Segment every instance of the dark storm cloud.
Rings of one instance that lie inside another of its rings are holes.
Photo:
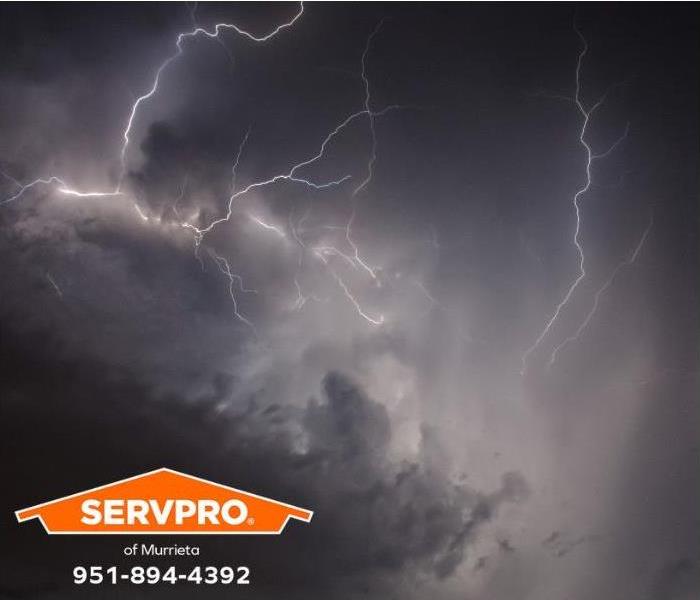
[[[502,503],[525,499],[528,489],[518,474],[504,475],[502,488],[489,495],[470,490],[465,486],[457,486],[425,455],[431,451],[423,445],[418,461],[395,466],[386,455],[391,433],[388,417],[383,406],[369,399],[346,378],[338,374],[329,374],[324,383],[326,402],[322,404],[310,403],[303,417],[308,437],[309,450],[302,459],[310,468],[311,479],[323,482],[322,495],[329,495],[320,506],[350,506],[347,522],[342,525],[343,532],[330,547],[344,546],[345,560],[362,570],[386,567],[398,569],[413,561],[442,578],[450,575],[462,560],[465,548],[479,525],[491,519]],[[372,532],[364,544],[352,549],[352,533],[367,528]]]
[[[312,5],[292,29],[269,44],[257,45],[228,33],[219,41],[189,40],[182,57],[165,71],[157,94],[139,109],[127,155],[123,198],[75,198],[44,185],[0,209],[0,252],[2,260],[0,396],[2,409],[3,478],[13,482],[2,515],[3,594],[65,598],[82,593],[63,584],[77,561],[120,560],[117,546],[106,540],[46,539],[40,530],[10,522],[12,509],[164,465],[311,508],[316,513],[309,527],[292,524],[278,540],[202,541],[206,557],[251,563],[257,584],[244,593],[260,598],[473,598],[538,600],[547,594],[581,600],[686,600],[697,595],[700,558],[697,392],[698,320],[697,175],[697,25],[686,8],[603,4],[578,10],[578,23],[591,45],[582,70],[583,96],[588,104],[617,82],[589,129],[593,148],[603,149],[630,123],[630,135],[611,156],[595,163],[593,187],[582,197],[582,237],[588,274],[525,378],[519,375],[522,357],[576,273],[571,196],[586,177],[578,113],[563,97],[572,94],[578,45],[569,5]],[[0,202],[33,178],[59,174],[80,189],[111,189],[119,170],[119,151],[129,106],[151,85],[155,67],[173,50],[174,35],[192,25],[185,5],[36,6],[3,5],[0,31]],[[368,34],[387,16],[366,58],[373,108],[398,102],[411,106],[376,119],[377,155],[372,183],[356,197],[351,193],[366,174],[372,143],[367,119],[360,119],[329,146],[326,158],[303,173],[318,182],[352,175],[342,186],[322,191],[287,182],[259,189],[236,202],[234,218],[208,235],[197,257],[190,224],[203,225],[224,214],[231,191],[267,178],[314,154],[327,133],[365,101],[359,65]],[[344,229],[352,213],[358,252],[377,270],[378,280],[340,260],[333,263],[370,314],[387,313],[383,327],[368,325],[313,253],[300,253],[289,226],[299,222],[306,244],[334,244],[352,255]],[[637,264],[621,271],[585,332],[548,371],[537,368],[560,338],[574,332],[600,286],[637,241],[651,211],[655,221]],[[263,32],[290,16],[292,5],[200,5],[202,24],[225,20]],[[256,325],[257,336],[233,312],[228,285],[209,251],[225,256],[253,293],[238,292],[239,310]],[[312,299],[297,311],[295,280]],[[266,219],[287,236],[256,226],[250,216]],[[231,167],[249,130],[234,183]]]
[[[484,493],[452,481],[443,462],[434,460],[438,442],[427,433],[418,455],[411,460],[395,461],[388,452],[392,433],[386,409],[340,373],[329,373],[324,380],[322,400],[311,399],[306,407],[291,411],[277,405],[252,402],[243,413],[221,414],[217,419],[225,437],[226,455],[251,466],[248,474],[242,476],[239,466],[237,476],[257,489],[272,489],[294,498],[302,497],[315,511],[315,527],[299,543],[308,544],[305,557],[291,563],[288,546],[280,552],[280,560],[285,561],[290,572],[306,569],[317,571],[318,584],[328,585],[338,578],[365,582],[388,571],[403,576],[406,568],[423,571],[439,578],[448,577],[462,561],[468,546],[477,534],[480,526],[495,518],[502,504],[523,501],[528,495],[528,488],[521,475],[506,472],[500,488],[490,493]],[[204,421],[207,408],[200,407]]]
[[[397,460],[389,455],[392,430],[386,410],[340,373],[329,373],[323,383],[323,397],[297,409],[268,402],[264,397],[250,398],[247,404],[221,409],[221,403],[231,399],[231,382],[222,376],[213,382],[213,390],[192,403],[171,395],[158,395],[146,386],[132,383],[126,372],[84,360],[80,362],[50,359],[57,349],[54,344],[36,347],[37,338],[27,337],[22,342],[9,340],[3,356],[7,416],[16,420],[15,435],[23,435],[32,424],[22,413],[33,396],[47,396],[49,386],[58,381],[71,408],[61,409],[53,428],[45,426],[33,432],[37,464],[24,463],[23,469],[39,468],[45,452],[51,452],[54,476],[42,476],[41,495],[52,488],[79,487],[92,477],[119,476],[140,464],[146,455],[156,464],[166,455],[171,463],[222,480],[235,480],[239,486],[314,508],[314,528],[298,529],[293,525],[274,545],[253,540],[237,543],[236,558],[255,564],[262,598],[275,580],[295,590],[357,589],[412,579],[418,571],[439,579],[448,577],[461,562],[481,527],[496,517],[501,505],[525,500],[529,490],[519,474],[505,473],[500,489],[485,493],[452,481],[442,460],[437,460],[439,442],[427,432],[420,453],[411,460]],[[4,584],[15,594],[39,594],[44,583],[22,581],[25,548],[20,546],[11,561],[18,561],[17,574]],[[38,486],[8,464],[19,504]],[[88,552],[94,543],[65,542],[69,560]],[[230,551],[225,545],[202,542],[205,554],[223,559]],[[2,440],[8,452],[17,451],[23,442],[15,436]],[[92,460],[79,459],[88,444]],[[205,464],[198,457],[204,451],[208,457]],[[81,423],[91,423],[89,432]]]

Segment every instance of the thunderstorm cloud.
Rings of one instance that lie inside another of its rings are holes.
[[[691,600],[700,594],[700,422],[697,418],[698,358],[698,148],[697,21],[680,5],[447,5],[192,3],[44,5],[36,3],[0,7],[0,236],[0,388],[3,494],[0,595],[11,598],[192,597],[191,588],[82,589],[70,580],[75,564],[131,564],[111,538],[48,537],[33,523],[17,525],[13,510],[159,467],[166,466],[314,510],[311,524],[290,523],[280,538],[164,538],[162,543],[197,544],[211,564],[248,564],[254,584],[245,589],[200,588],[202,597],[299,598]]]

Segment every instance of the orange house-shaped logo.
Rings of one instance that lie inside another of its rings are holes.
[[[16,516],[20,523],[37,517],[49,534],[280,534],[291,517],[309,523],[313,515],[311,511],[165,468],[153,471],[17,511]]]

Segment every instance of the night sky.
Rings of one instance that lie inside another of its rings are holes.
[[[645,3],[548,4],[194,3],[8,4],[0,6],[0,372],[2,511],[0,518],[0,596],[9,598],[140,597],[349,598],[512,600],[688,600],[700,597],[700,416],[698,412],[698,157],[698,19],[693,5]],[[132,564],[120,551],[135,539],[48,537],[36,521],[17,525],[14,510],[164,466],[308,508],[316,513],[310,525],[291,522],[280,538],[171,538],[157,542],[201,545],[200,564],[248,564],[253,584],[247,589],[121,586],[85,589],[72,585],[75,564]]]

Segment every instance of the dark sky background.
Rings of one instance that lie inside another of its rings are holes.
[[[260,37],[294,16],[296,4],[5,4],[0,9],[0,391],[3,494],[0,521],[0,596],[9,598],[142,597],[358,598],[687,600],[700,597],[700,420],[698,416],[698,23],[695,9],[681,4],[307,4],[295,24],[260,44],[230,31],[183,40],[183,53],[163,70],[156,93],[138,105],[121,169],[122,138],[134,101],[152,87],[157,68],[175,52],[178,33],[229,22]],[[18,526],[12,511],[163,465],[312,509],[312,524],[291,523],[280,538],[163,538],[202,546],[201,564],[249,564],[254,584],[246,590],[72,586],[75,564],[131,564],[120,552],[133,539],[48,537],[35,521]],[[581,99],[587,109],[610,91],[587,125],[585,138],[595,152],[605,152],[630,127],[624,140],[591,168],[592,185],[579,199],[586,275],[542,340],[528,353],[578,274],[573,197],[586,183],[586,153],[580,142],[582,115],[574,103],[577,58],[582,48],[574,21],[590,47],[580,71]],[[230,217],[199,239],[195,233],[226,214],[230,196],[316,156],[329,133],[364,106],[363,51],[371,112],[400,105],[374,118],[376,161],[368,114],[359,114],[326,145],[323,156],[296,174],[317,184],[348,178],[324,190],[288,180],[257,186],[235,198]],[[60,190],[111,192],[121,194],[77,196]],[[550,357],[585,322],[581,335]]]

